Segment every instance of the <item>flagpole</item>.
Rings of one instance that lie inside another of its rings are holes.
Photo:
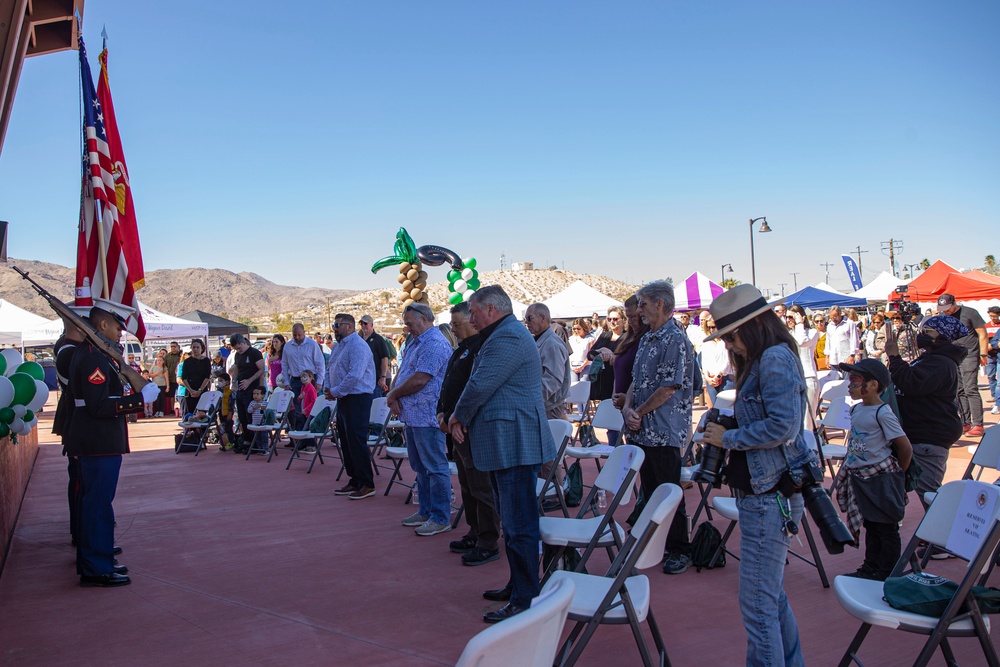
[[[98,259],[101,271],[103,282],[101,298],[110,300],[110,286],[108,281],[108,277],[106,253],[103,249],[107,247],[105,243],[103,217],[101,209],[96,202],[100,200],[95,200],[95,206],[96,226],[98,234],[99,246],[102,250],[98,254]]]

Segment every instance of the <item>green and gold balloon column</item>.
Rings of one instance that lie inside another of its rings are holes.
[[[451,250],[437,245],[425,245],[417,248],[405,228],[400,228],[397,233],[394,248],[394,254],[379,260],[372,266],[373,274],[390,266],[397,266],[399,271],[398,281],[402,291],[400,298],[404,308],[413,303],[428,303],[426,293],[428,275],[423,266],[439,266],[447,263],[452,267],[447,276],[449,285],[449,302],[453,305],[470,299],[472,295],[480,286],[476,258],[469,258],[464,260]]]

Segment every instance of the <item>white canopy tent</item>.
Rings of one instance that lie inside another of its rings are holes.
[[[186,320],[163,313],[152,308],[140,301],[139,306],[147,330],[146,341],[170,339],[187,340],[198,337],[206,339],[208,335],[208,327],[207,323]],[[41,323],[23,331],[24,344],[39,346],[53,344],[63,332],[62,320],[58,318],[47,322],[42,318],[38,318]],[[129,334],[122,337],[132,338]]]
[[[897,286],[907,284],[911,281],[896,277],[888,272],[884,271],[866,285],[852,294],[852,296],[865,298],[870,302],[886,302],[889,294],[893,292]]]
[[[555,319],[564,319],[589,316],[595,312],[602,315],[612,306],[622,306],[620,302],[587,285],[584,281],[577,280],[562,291],[542,302],[549,308],[551,317]]]
[[[46,319],[21,308],[3,299],[0,299],[0,344],[23,346],[23,331],[46,323]]]

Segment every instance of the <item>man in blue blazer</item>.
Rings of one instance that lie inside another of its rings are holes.
[[[485,599],[510,602],[501,609],[484,614],[484,620],[492,624],[524,611],[539,592],[538,554],[539,528],[535,483],[541,464],[555,459],[556,449],[547,421],[542,400],[541,364],[536,345],[530,333],[514,318],[510,299],[500,286],[488,286],[476,291],[469,302],[472,326],[479,331],[482,343],[469,380],[455,407],[449,426],[453,439],[461,443],[469,433],[473,460],[477,469],[489,472],[504,533],[505,548],[510,568],[510,579],[505,588],[484,592]]]

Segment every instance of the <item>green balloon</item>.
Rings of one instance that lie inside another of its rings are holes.
[[[6,371],[7,365],[6,357],[0,355],[0,375],[5,375]]]
[[[0,438],[7,437],[10,433],[10,428],[8,424],[0,421]]]
[[[34,380],[44,381],[44,371],[41,365],[33,361],[28,361],[21,364],[17,367],[16,372],[25,373],[32,377]]]
[[[453,285],[454,282],[461,277],[460,271],[453,269],[447,273],[447,279],[450,285]]]
[[[3,407],[5,408],[0,408],[0,423],[4,424],[8,424],[15,418],[15,414],[12,408],[8,407]]]
[[[14,397],[12,401],[12,405],[27,405],[34,397],[37,389],[35,383],[35,379],[26,373],[15,372],[9,378],[15,390]]]
[[[473,278],[466,282],[470,290],[478,290],[481,286],[480,282],[478,278]]]
[[[457,305],[457,304],[462,302],[462,294],[454,292],[448,297],[448,302],[453,305]]]
[[[27,423],[33,420],[35,415],[33,411],[29,410],[28,409],[25,413],[24,417],[22,418],[25,423]]]
[[[477,265],[477,260],[474,258],[470,258],[465,260],[463,264],[465,268],[474,269]]]

